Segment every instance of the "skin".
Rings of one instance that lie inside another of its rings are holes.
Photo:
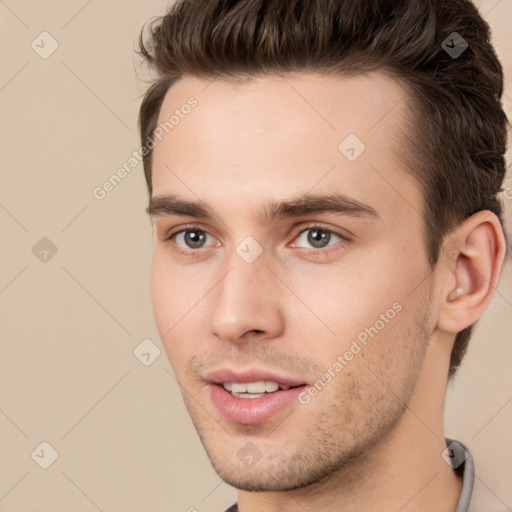
[[[245,80],[208,80],[185,76],[168,91],[158,119],[163,122],[192,95],[199,101],[197,107],[157,143],[153,156],[153,198],[171,193],[184,200],[203,202],[216,212],[212,219],[160,213],[153,215],[154,239],[151,285],[152,301],[158,330],[193,421],[219,477],[239,489],[238,504],[242,512],[314,510],[319,511],[454,511],[462,482],[440,456],[444,448],[443,411],[449,359],[455,333],[476,321],[487,307],[503,260],[504,242],[497,218],[491,212],[480,212],[461,224],[453,234],[459,242],[456,252],[442,258],[434,270],[429,265],[423,239],[422,196],[417,184],[400,162],[400,138],[407,113],[402,89],[392,78],[380,73],[348,78],[300,72],[292,76],[267,76]],[[308,404],[297,403],[259,425],[230,423],[214,408],[204,379],[206,372],[219,367],[268,369],[313,385],[361,333],[397,302],[402,308]],[[267,202],[340,192],[374,209],[376,216],[325,212],[267,221],[260,214]],[[367,150],[350,163],[337,147],[352,132],[364,142]],[[249,235],[261,245],[262,254],[251,264],[242,259],[235,249]],[[249,468],[236,455],[250,441],[262,456],[256,464]],[[312,224],[333,233],[326,248],[318,248],[310,237]],[[206,232],[204,247],[190,246],[183,235],[186,228]]]

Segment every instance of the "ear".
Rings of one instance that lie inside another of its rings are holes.
[[[439,263],[443,266],[440,273],[440,290],[437,328],[445,332],[456,333],[478,321],[488,306],[493,296],[497,286],[506,251],[506,244],[502,228],[498,217],[492,212],[486,210],[478,212],[460,224],[456,230],[446,237]]]

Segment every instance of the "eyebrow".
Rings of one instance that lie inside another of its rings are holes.
[[[313,214],[334,213],[356,217],[379,219],[380,215],[373,207],[341,193],[331,193],[329,194],[307,194],[281,202],[273,201],[268,202],[260,213],[262,220],[269,222],[291,217],[296,217]],[[146,212],[151,218],[166,215],[175,215],[206,219],[213,219],[219,217],[213,209],[202,201],[191,201],[180,199],[175,194],[165,194],[151,197]]]

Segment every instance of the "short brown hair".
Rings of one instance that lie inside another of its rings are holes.
[[[470,0],[404,0],[392,2],[379,0],[177,0],[165,15],[150,22],[149,36],[140,35],[140,53],[157,73],[157,78],[146,93],[140,109],[139,122],[142,144],[153,135],[166,91],[183,75],[207,78],[239,78],[299,71],[306,71],[353,76],[372,71],[382,71],[397,80],[408,94],[405,100],[411,113],[408,126],[404,127],[404,142],[400,155],[408,170],[417,180],[422,191],[426,249],[431,267],[435,267],[444,240],[459,223],[479,210],[490,210],[502,220],[502,206],[499,195],[506,172],[505,155],[509,122],[501,104],[503,88],[503,70],[490,41],[490,28]],[[473,325],[457,334],[451,357],[449,375],[453,376],[465,353]],[[150,150],[143,161],[148,190],[152,193],[151,168],[152,154]],[[449,53],[448,48],[454,47],[457,32],[469,46],[458,56]],[[447,39],[449,46],[441,45]]]

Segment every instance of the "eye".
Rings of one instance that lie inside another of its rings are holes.
[[[188,228],[190,229],[183,230],[172,235],[170,238],[174,238],[177,245],[182,248],[187,249],[199,249],[207,246],[206,242],[208,238],[212,238],[206,231],[194,228]]]
[[[327,229],[318,226],[314,226],[304,230],[303,230],[295,240],[293,246],[297,246],[297,240],[303,248],[305,246],[301,244],[308,244],[315,249],[321,249],[335,244],[346,239],[346,237]],[[305,248],[309,248],[306,245]]]

